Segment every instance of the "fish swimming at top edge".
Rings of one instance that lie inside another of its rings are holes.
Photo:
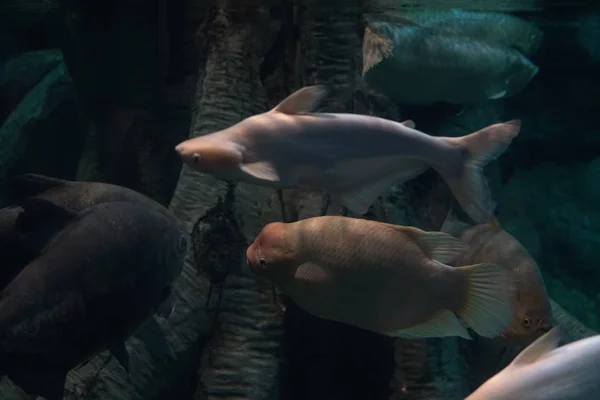
[[[171,286],[183,269],[187,246],[185,233],[177,224],[152,208],[131,202],[113,202],[97,204],[77,213],[43,199],[29,198],[22,202],[23,211],[19,216],[16,224],[24,241],[28,243],[38,243],[39,224],[52,225],[55,235],[47,241],[39,256],[32,260],[2,291],[0,298],[0,376],[7,376],[29,394],[36,394],[50,400],[62,400],[66,376],[69,370],[108,348],[127,371],[130,358],[124,343],[161,305],[170,296]]]
[[[392,186],[416,177],[429,168],[433,168],[442,176],[465,211],[477,222],[487,221],[493,210],[493,203],[482,168],[503,153],[520,131],[520,120],[514,120],[489,126],[477,132],[461,137],[434,137],[401,123],[367,115],[347,114],[311,113],[328,91],[323,85],[305,87],[292,94],[270,111],[247,118],[224,130],[189,139],[175,147],[184,162],[194,169],[227,181],[240,181],[279,189],[294,188],[317,191],[326,190],[331,197],[357,214],[364,214],[377,197]]]
[[[393,337],[413,338],[455,336],[470,338],[465,325],[484,337],[495,337],[506,328],[512,315],[511,304],[513,285],[510,275],[504,268],[493,264],[479,264],[454,268],[446,265],[466,250],[467,245],[450,235],[439,232],[427,232],[416,228],[347,217],[325,216],[306,219],[291,223],[271,223],[264,227],[246,252],[248,269],[251,274],[272,281],[301,308],[318,317],[344,323]]]
[[[411,104],[422,105],[440,102],[452,104],[475,104],[508,97],[520,93],[539,72],[539,67],[517,50],[493,46],[470,38],[447,34],[442,31],[413,24],[398,24],[378,21],[367,24],[363,38],[363,80],[369,88],[400,104]]]
[[[558,326],[540,337],[519,354],[508,366],[484,383],[464,400],[595,400],[599,398],[600,388],[600,335],[589,337],[558,347],[561,337],[561,331]]]
[[[505,13],[470,11],[456,8],[444,10],[406,10],[391,14],[368,16],[370,20],[384,19],[388,22],[395,22],[399,24],[415,24],[425,28],[432,28],[438,30],[443,34],[448,35],[461,36],[476,40],[492,46],[514,48],[526,55],[531,55],[539,48],[543,38],[543,32],[532,23],[513,15]]]

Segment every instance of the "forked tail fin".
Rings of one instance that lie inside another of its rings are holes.
[[[461,174],[456,177],[444,177],[453,194],[465,212],[477,223],[485,223],[492,217],[495,205],[484,173],[483,167],[501,155],[508,147],[512,141],[519,133],[521,125],[520,120],[512,120],[507,122],[491,125],[483,129],[463,137],[447,139],[461,144],[468,149],[468,155]]]

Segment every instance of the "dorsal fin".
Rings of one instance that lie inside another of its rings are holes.
[[[469,246],[465,243],[447,233],[431,231],[424,231],[418,228],[411,226],[403,226],[380,222],[380,224],[391,228],[409,237],[414,243],[418,245],[426,256],[433,260],[446,264],[452,263],[456,258],[463,254],[468,250]]]
[[[323,85],[316,85],[312,86],[307,86],[300,89],[290,95],[277,105],[272,111],[274,111],[292,115],[300,113],[308,113],[313,112],[328,93],[327,87]]]
[[[17,202],[25,198],[35,196],[52,188],[63,187],[70,183],[69,181],[37,174],[29,173],[27,174],[18,175],[8,180],[8,189],[11,200]]]
[[[414,121],[409,119],[402,122],[400,122],[400,124],[405,126],[411,129],[415,129],[416,127],[416,125]]]
[[[67,225],[72,220],[79,214],[66,208],[60,206],[48,200],[34,197],[24,199],[21,204],[22,210],[15,222],[15,227],[20,245],[30,251],[35,252],[40,252],[48,242],[48,240]]]
[[[557,326],[537,339],[520,353],[515,358],[509,365],[509,367],[517,367],[533,363],[548,353],[557,348],[562,336],[561,328]]]

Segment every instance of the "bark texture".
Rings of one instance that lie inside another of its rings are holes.
[[[279,307],[273,303],[270,286],[243,275],[240,268],[245,259],[242,251],[234,264],[224,268],[232,271],[224,284],[222,297],[218,309],[209,313],[219,312],[214,326],[205,325],[213,334],[203,354],[199,372],[200,381],[195,398],[237,398],[260,399],[276,398],[278,370],[280,358],[279,351],[282,329],[282,316]],[[257,2],[222,1],[215,5],[214,17],[207,25],[209,34],[204,72],[198,82],[190,137],[205,134],[225,128],[253,114],[264,112],[267,106],[266,94],[259,78],[260,63],[274,41],[279,26],[271,17],[269,8]],[[225,196],[226,184],[184,168],[170,208],[183,220],[190,224],[190,233],[197,220],[201,218],[217,203],[217,199]],[[234,189],[232,206],[246,246],[266,223],[281,219],[280,208],[275,191],[254,186],[240,184]],[[184,295],[185,303],[198,312],[208,315],[209,311],[205,307],[210,282],[196,274],[196,268],[190,260],[185,269],[182,285],[186,287]],[[229,253],[228,241],[225,237],[223,243],[214,247],[214,252]],[[201,331],[186,328],[186,336],[196,339]]]

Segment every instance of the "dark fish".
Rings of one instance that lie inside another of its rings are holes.
[[[5,287],[21,270],[25,265],[37,255],[37,252],[30,253],[24,250],[19,250],[19,239],[16,230],[14,229],[16,220],[22,211],[22,207],[7,207],[0,210],[0,255],[2,259],[0,271],[0,288]]]
[[[142,204],[149,207],[175,222],[179,223],[176,217],[166,208],[159,203],[144,195],[128,188],[116,185],[98,182],[82,182],[65,180],[37,174],[23,174],[9,179],[7,183],[7,189],[10,201],[16,205],[25,198],[33,196],[51,201],[56,204],[74,211],[81,211],[92,205],[114,201],[128,201]]]
[[[364,214],[377,197],[394,185],[400,184],[421,174],[429,168],[435,169],[444,179],[463,208],[475,221],[482,222],[488,220],[492,210],[492,201],[482,169],[487,164],[501,155],[520,131],[520,121],[515,120],[492,125],[465,136],[456,138],[431,136],[412,128],[412,120],[401,123],[371,116],[354,114],[331,114],[311,113],[327,91],[325,87],[316,85],[303,88],[292,94],[271,111],[250,117],[229,128],[182,142],[176,148],[182,159],[192,168],[226,181],[240,181],[280,189],[293,188],[311,191],[328,191],[335,205],[341,204],[358,214]]]
[[[523,90],[540,69],[516,49],[500,48],[473,39],[448,35],[431,28],[426,28],[416,25],[403,25],[384,22],[369,23],[365,30],[363,42],[363,78],[370,88],[401,104],[429,104],[440,102],[455,104],[472,104],[511,96]]]
[[[78,213],[43,199],[30,198],[22,202],[23,210],[15,224],[23,243],[38,243],[39,226],[50,226],[55,235],[41,240],[46,242],[39,257],[30,262],[2,292],[0,300],[0,371],[28,393],[42,396],[49,400],[61,400],[68,371],[101,351],[109,349],[127,369],[129,357],[124,342],[169,298],[172,284],[182,271],[187,247],[185,232],[170,219],[150,207],[131,202],[113,202],[94,205]]]
[[[311,218],[292,223],[272,223],[264,227],[246,253],[250,272],[257,276],[271,280],[300,307],[315,316],[344,323],[390,336],[408,338],[458,336],[470,338],[464,323],[484,337],[495,337],[506,328],[512,315],[511,302],[514,288],[510,275],[503,267],[491,264],[468,265],[455,268],[446,265],[466,250],[467,245],[450,235],[439,232],[428,232],[412,227],[400,226],[361,219],[328,216]]]
[[[180,224],[183,230],[183,224],[167,209],[157,202],[139,193],[127,188],[110,184],[95,182],[80,182],[64,180],[36,174],[25,174],[14,177],[8,180],[6,189],[10,202],[14,205],[0,210],[0,253],[2,257],[2,268],[0,272],[0,288],[4,288],[17,273],[29,262],[39,255],[40,246],[44,245],[46,240],[53,234],[53,226],[43,226],[33,221],[29,222],[36,226],[37,245],[19,241],[14,226],[16,220],[23,209],[18,205],[28,197],[35,197],[45,199],[73,211],[78,212],[97,204],[115,201],[123,201],[134,202],[157,211],[176,224]]]

